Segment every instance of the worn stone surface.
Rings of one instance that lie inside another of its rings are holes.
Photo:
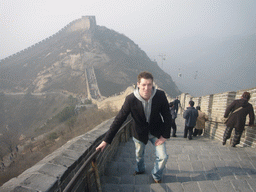
[[[145,154],[146,170],[145,174],[133,176],[135,157],[135,148],[132,140],[125,144],[119,149],[114,157],[105,171],[106,176],[115,178],[108,181],[102,179],[103,191],[107,192],[112,191],[109,189],[117,189],[121,191],[120,188],[124,183],[134,187],[135,191],[180,191],[184,192],[193,191],[208,191],[212,192],[235,191],[256,191],[256,187],[255,183],[256,179],[256,152],[254,148],[238,146],[239,147],[234,148],[229,145],[223,146],[219,140],[210,139],[208,136],[197,136],[190,140],[183,138],[184,120],[180,115],[176,120],[177,128],[177,137],[168,139],[166,144],[169,157],[163,176],[163,183],[159,184],[155,184],[152,178],[151,173],[154,162],[154,149],[151,143],[147,143]],[[130,171],[124,171],[120,176],[120,167],[129,167]]]

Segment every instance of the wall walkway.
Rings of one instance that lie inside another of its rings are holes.
[[[135,147],[132,139],[128,142],[120,146],[115,156],[107,165],[104,173],[101,178],[104,192],[111,192],[116,191],[129,192],[133,191],[140,192],[232,192],[239,191],[256,192],[256,152],[254,148],[241,146],[234,148],[228,144],[224,146],[218,140],[209,138],[207,135],[194,137],[190,140],[183,138],[184,124],[184,119],[179,115],[176,121],[177,125],[177,137],[172,137],[166,141],[167,153],[169,157],[163,176],[163,182],[160,184],[155,184],[150,173],[154,165],[155,150],[151,143],[146,144],[145,156],[146,170],[144,174],[133,176],[135,165]]]

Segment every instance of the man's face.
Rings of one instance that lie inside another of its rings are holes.
[[[152,91],[153,83],[152,79],[147,79],[141,78],[140,82],[137,82],[137,85],[139,89],[139,93],[142,98],[146,100],[148,100],[150,98]]]

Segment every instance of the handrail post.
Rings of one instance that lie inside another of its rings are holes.
[[[75,174],[70,181],[66,186],[63,191],[64,192],[71,192],[75,186],[76,184],[76,183],[82,175],[86,169],[86,166],[91,162],[92,167],[91,168],[87,174],[85,179],[87,183],[87,190],[91,191],[90,181],[91,173],[94,173],[94,178],[96,183],[96,187],[98,192],[102,192],[99,173],[97,166],[97,161],[96,163],[97,156],[100,152],[100,150],[96,151],[94,151],[83,164]],[[122,134],[125,134],[124,137],[126,143],[128,140],[127,130],[131,127],[128,126],[128,124],[132,121],[130,120],[124,124],[119,131],[120,134],[118,138],[121,139]],[[120,142],[122,141],[120,140],[119,140]]]
[[[100,181],[99,172],[98,171],[96,159],[93,159],[92,162],[92,166],[94,173],[94,175],[96,183],[97,190],[98,192],[102,192],[102,190]]]

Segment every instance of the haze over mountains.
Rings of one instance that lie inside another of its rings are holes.
[[[78,94],[86,94],[83,75],[84,66],[76,64],[82,59],[88,66],[92,64],[96,73],[101,93],[105,96],[109,96],[123,90],[129,85],[136,83],[136,73],[146,68],[155,72],[161,67],[167,74],[161,72],[154,76],[164,78],[167,82],[157,80],[160,87],[166,86],[166,91],[172,95],[176,95],[178,90],[189,93],[194,96],[198,96],[227,91],[233,91],[250,88],[256,86],[256,78],[254,74],[256,70],[256,35],[244,35],[221,38],[212,38],[204,36],[195,36],[178,40],[174,42],[167,39],[165,43],[156,44],[153,52],[148,51],[148,56],[130,39],[119,33],[101,26],[97,26],[95,21],[96,28],[92,27],[90,31],[66,33],[62,30],[55,35],[55,41],[49,39],[39,45],[33,46],[33,51],[28,52],[14,56],[10,59],[1,60],[1,67],[3,67],[8,60],[8,66],[18,66],[11,69],[4,68],[1,72],[1,88],[11,87],[18,91],[23,91],[29,88],[36,92],[59,90],[65,90],[72,93],[76,89]],[[79,74],[76,72],[71,75],[67,68],[65,75],[59,75],[64,72],[64,68],[58,69],[60,65],[64,66],[71,61],[73,63],[71,68],[79,68]],[[151,55],[154,55],[156,50],[163,50],[163,46],[166,54],[166,60],[161,61],[160,57],[157,58],[158,65],[150,60],[157,59]],[[168,82],[172,82],[173,79],[176,85],[167,86]],[[4,78],[11,74],[17,74],[8,79]],[[34,61],[36,69],[30,66]],[[53,80],[52,76],[56,77],[59,76],[58,80]],[[61,82],[61,88],[57,86],[58,82]],[[56,66],[53,70],[48,68],[53,66]],[[33,79],[28,77],[33,74]],[[25,71],[26,75],[20,75]],[[46,74],[47,70],[52,72]],[[80,37],[85,38],[81,41]],[[54,71],[55,75],[51,74]],[[148,61],[150,65],[146,64]]]
[[[256,34],[253,35],[237,36],[222,38],[213,38],[202,36],[196,36],[180,40],[176,42],[168,42],[163,46],[166,48],[167,58],[163,63],[164,70],[171,75],[178,87],[181,91],[189,93],[194,96],[200,96],[223,92],[232,91],[251,88],[256,86],[256,78],[255,74],[256,68],[256,56],[255,52],[256,48]]]
[[[124,35],[102,26],[96,25],[95,17],[89,17],[83,17],[72,22],[57,33],[50,37],[22,51],[0,61],[0,92],[5,92],[1,96],[0,108],[2,125],[0,130],[8,127],[18,128],[21,133],[23,129],[28,131],[33,130],[34,126],[40,127],[48,119],[66,106],[66,98],[70,95],[80,98],[87,98],[89,89],[91,78],[88,71],[92,72],[96,77],[97,85],[103,98],[122,92],[129,86],[136,83],[137,74],[142,71],[147,70],[153,73],[157,85],[173,97],[184,91],[194,96],[200,96],[214,93],[237,90],[255,87],[256,83],[255,75],[256,67],[256,35],[238,36],[222,39],[216,39],[199,36],[188,38],[174,42],[166,41],[165,46],[169,54],[163,62],[163,71],[161,67],[161,60],[157,63],[148,57],[144,51],[130,39]],[[15,98],[9,98],[7,93],[17,94]],[[27,93],[37,94],[38,98],[33,98]],[[156,44],[155,49],[160,50],[160,45]],[[21,92],[26,94],[21,95],[18,99]]]
[[[150,60],[148,56],[131,40],[124,35],[118,33],[105,27],[96,25],[95,17],[89,16],[83,17],[72,22],[57,33],[33,46],[16,54],[2,60],[0,64],[0,89],[6,92],[18,92],[22,91],[38,93],[47,92],[66,92],[87,97],[86,69],[93,68],[101,95],[106,97],[123,91],[129,86],[136,83],[138,73],[145,70],[152,72],[155,78],[156,84],[167,92],[171,96],[177,96],[180,92],[173,82],[171,77],[160,69],[156,63]]]

